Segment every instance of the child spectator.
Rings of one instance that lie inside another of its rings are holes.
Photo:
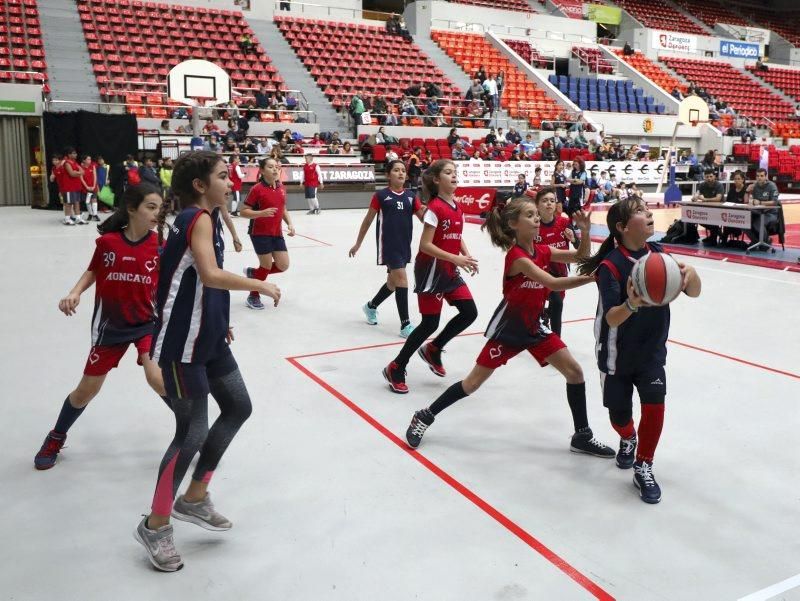
[[[526,176],[523,172],[518,175],[518,180],[514,187],[514,196],[517,197],[523,196],[529,187],[526,181]]]

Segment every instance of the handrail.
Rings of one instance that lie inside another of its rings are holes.
[[[615,64],[602,55],[593,55],[588,52],[586,48],[578,46],[572,49],[571,54],[577,58],[588,67],[589,72],[600,73],[600,69],[603,67],[608,67],[611,69],[612,73],[615,72]]]
[[[167,82],[146,82],[139,80],[131,80],[116,78],[109,78],[108,84],[121,84],[154,86],[167,88]],[[302,90],[296,89],[282,89],[272,86],[265,86],[268,92],[275,92],[279,91],[285,94],[291,94],[295,97],[302,100],[307,106],[307,99]],[[231,88],[234,92],[239,91],[259,91],[262,86],[252,87],[237,86]],[[130,90],[129,93],[136,94],[143,94],[147,96],[148,92],[141,90]],[[245,94],[239,95],[246,98],[252,97]],[[101,84],[101,87],[108,87],[106,85]]]
[[[290,16],[294,16],[298,12],[302,14],[306,12],[306,7],[315,9],[325,9],[328,16],[332,16],[332,11],[343,11],[354,18],[359,18],[364,20],[383,21],[385,22],[395,14],[387,12],[370,10],[365,10],[360,8],[342,7],[328,5],[316,4],[308,2],[298,2],[295,0],[288,2],[281,2],[281,0],[274,0],[274,12],[275,16]],[[288,4],[289,8],[288,11],[281,10],[281,4]],[[364,16],[366,14],[378,16],[378,18],[368,18]]]
[[[438,28],[442,29],[459,31],[471,33],[486,33],[486,27],[480,23],[476,23],[460,21],[456,21],[451,19],[436,18],[431,20],[431,28],[434,29]],[[445,27],[440,27],[437,23],[444,23]]]

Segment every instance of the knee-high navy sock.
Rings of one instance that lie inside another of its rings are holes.
[[[434,333],[438,327],[439,321],[439,314],[435,315],[423,315],[420,323],[411,334],[406,341],[400,352],[394,360],[400,367],[405,367],[413,354],[414,354],[430,335]]]
[[[459,400],[469,395],[463,389],[462,381],[459,381],[451,386],[431,404],[429,409],[433,415],[437,415],[442,411]]]
[[[373,299],[368,302],[368,307],[371,309],[375,309],[393,293],[393,291],[389,289],[387,284],[384,284],[380,289]]]
[[[408,287],[397,287],[395,290],[395,297],[398,313],[401,323],[401,328],[404,327],[410,323],[409,317],[408,300]]]
[[[550,330],[560,337],[561,336],[562,324],[563,300],[559,292],[551,292],[549,296],[548,308],[550,320]]]
[[[576,432],[588,427],[588,420],[586,406],[586,402],[585,383],[575,384],[570,384],[566,384],[568,402],[572,415],[574,426]]]
[[[66,434],[71,427],[84,411],[85,407],[77,408],[72,405],[68,395],[63,404],[59,416],[53,430],[61,434]]]
[[[477,319],[477,308],[473,300],[462,300],[453,302],[459,312],[456,316],[449,321],[443,329],[431,343],[437,349],[441,350],[453,338],[462,332]]]

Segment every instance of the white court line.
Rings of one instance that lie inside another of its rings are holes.
[[[707,267],[702,265],[694,265],[699,270],[710,271],[724,274],[748,277],[754,279],[786,284],[800,286],[800,278],[796,281],[792,281],[766,277],[743,272],[732,271],[716,269],[711,267]],[[758,266],[754,266],[742,265],[746,267],[754,267],[758,268]],[[738,264],[730,263],[730,265],[740,265]],[[705,259],[701,257],[696,257],[699,259]],[[781,270],[781,272],[786,272],[786,270]]]
[[[766,601],[776,596],[781,593],[800,586],[800,574],[766,588],[748,595],[737,600],[738,601]]]

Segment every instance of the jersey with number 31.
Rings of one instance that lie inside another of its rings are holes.
[[[113,345],[132,341],[153,333],[155,318],[155,296],[159,272],[158,266],[159,258],[157,233],[150,231],[143,239],[133,242],[128,240],[122,232],[113,232],[103,235],[96,240],[96,248],[88,269],[94,273],[96,279],[95,302],[92,323],[92,345]]]

